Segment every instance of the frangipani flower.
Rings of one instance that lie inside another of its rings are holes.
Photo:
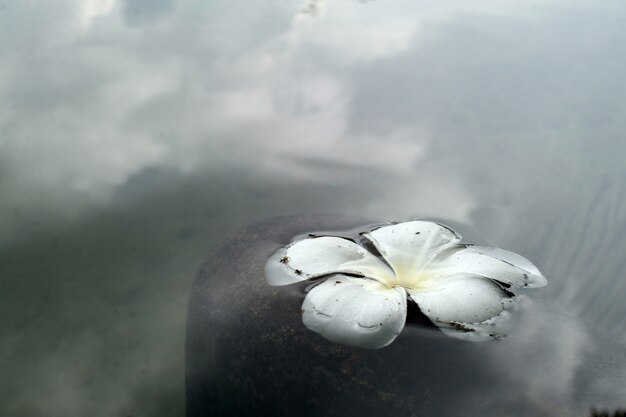
[[[451,229],[436,223],[425,221],[411,221],[385,226],[360,234],[364,238],[363,245],[344,237],[314,236],[297,241],[278,250],[268,261],[265,269],[268,283],[276,287],[311,280],[320,281],[308,291],[302,306],[303,322],[310,329],[335,342],[365,348],[379,348],[390,344],[401,332],[405,324],[407,313],[407,302],[414,302],[431,322],[449,335],[470,340],[484,340],[503,336],[512,316],[510,310],[514,305],[514,294],[509,291],[509,287],[525,287],[534,288],[546,285],[546,280],[535,266],[522,256],[502,249],[462,244],[460,236]],[[370,242],[373,246],[372,251],[366,248]]]

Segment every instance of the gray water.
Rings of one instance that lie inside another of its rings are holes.
[[[385,221],[432,216],[466,224],[495,245],[523,254],[537,264],[551,283],[534,295],[538,300],[617,342],[626,350],[626,163],[626,4],[621,1],[497,1],[333,0],[240,2],[225,1],[125,0],[39,1],[0,1],[0,414],[10,416],[171,416],[184,414],[183,342],[186,304],[190,283],[205,254],[237,229],[256,220],[288,213],[337,212]]]

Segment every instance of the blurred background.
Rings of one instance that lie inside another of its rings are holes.
[[[290,213],[337,212],[383,221],[433,216],[467,224],[493,244],[523,254],[537,264],[551,283],[536,295],[548,305],[626,345],[626,255],[626,3],[619,1],[547,1],[271,0],[261,2],[176,0],[0,0],[0,405],[0,414],[8,416],[176,416],[184,414],[184,329],[188,288],[205,254],[239,228],[259,219]]]

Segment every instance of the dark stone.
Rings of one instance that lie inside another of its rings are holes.
[[[594,398],[594,381],[603,378],[602,372],[577,372],[581,358],[593,351],[587,336],[576,323],[545,312],[533,305],[522,317],[514,335],[501,341],[473,343],[450,338],[435,330],[408,325],[401,336],[389,346],[378,350],[366,350],[335,344],[310,331],[302,324],[300,311],[305,292],[296,286],[272,287],[266,284],[263,270],[266,260],[281,246],[289,243],[294,236],[315,232],[350,229],[369,222],[337,216],[298,215],[271,219],[246,227],[210,254],[202,266],[193,286],[190,298],[186,348],[187,415],[191,417],[210,416],[251,416],[260,417],[301,416],[481,416],[490,415],[523,416],[566,416],[587,414]],[[622,380],[624,372],[617,372],[610,381]],[[616,395],[608,394],[606,401],[615,401]]]

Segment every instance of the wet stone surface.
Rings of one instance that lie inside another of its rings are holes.
[[[186,348],[187,416],[411,416],[434,415],[457,416],[586,416],[593,405],[619,407],[619,383],[623,382],[623,365],[610,367],[611,363],[619,364],[622,350],[608,342],[602,342],[602,350],[596,349],[597,339],[591,339],[577,323],[545,311],[528,301],[513,334],[503,340],[480,343],[467,342],[447,337],[436,330],[410,326],[389,346],[376,350],[367,350],[336,344],[309,330],[302,323],[301,307],[304,293],[299,286],[273,287],[267,285],[264,275],[264,263],[281,246],[289,243],[294,236],[325,230],[345,230],[373,222],[337,216],[301,215],[270,219],[247,227],[210,253],[196,279],[190,296]]]

